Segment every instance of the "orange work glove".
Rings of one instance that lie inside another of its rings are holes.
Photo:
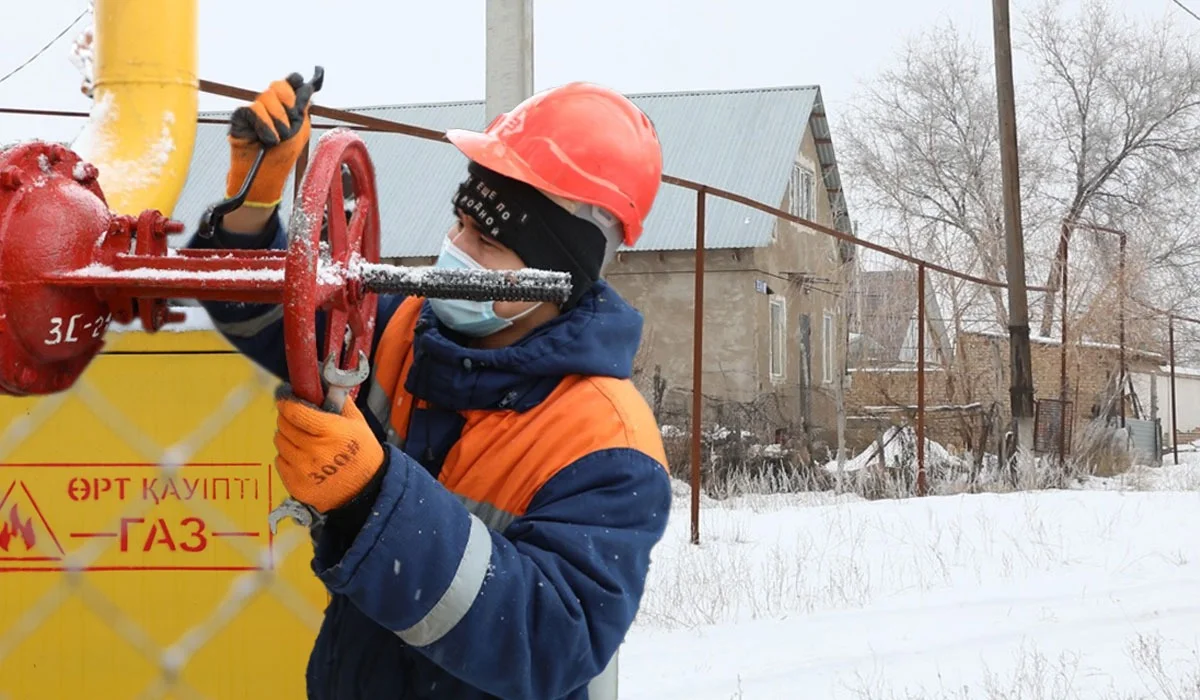
[[[324,513],[346,504],[367,485],[382,466],[384,455],[383,448],[353,401],[345,401],[341,415],[320,409],[294,396],[286,383],[276,392],[277,430],[274,441],[277,452],[275,467],[284,485],[292,497]]]
[[[276,80],[249,105],[240,107],[232,113],[228,139],[231,149],[231,161],[226,184],[226,196],[231,197],[240,190],[260,150],[265,146],[269,149],[244,202],[247,207],[274,208],[281,200],[285,184],[310,136],[311,126],[308,112],[314,88],[313,83],[306,83],[298,73],[293,73],[284,80]]]

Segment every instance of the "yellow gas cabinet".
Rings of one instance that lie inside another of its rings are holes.
[[[189,323],[155,333],[110,331],[107,346],[70,391],[38,398],[0,398],[0,696],[9,700],[177,698],[304,698],[304,669],[326,600],[324,589],[309,569],[312,548],[306,531],[288,519],[272,537],[266,516],[285,494],[273,471],[274,379],[237,353],[214,331]]]

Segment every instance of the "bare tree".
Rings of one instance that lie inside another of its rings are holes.
[[[1017,61],[1033,65],[1034,75],[1017,86],[1023,224],[1030,279],[1047,279],[1036,336],[1057,337],[1063,259],[1070,243],[1070,336],[1114,342],[1121,331],[1130,345],[1148,348],[1165,341],[1165,320],[1149,307],[1200,316],[1200,298],[1191,292],[1200,278],[1200,42],[1164,21],[1156,23],[1126,18],[1100,0],[1086,0],[1078,12],[1067,15],[1060,0],[1034,0],[1018,13]],[[846,184],[857,200],[865,235],[920,257],[1000,283],[1006,279],[998,133],[990,44],[972,41],[950,24],[938,24],[911,39],[893,66],[879,75],[860,95],[840,132]],[[1004,330],[1008,321],[1004,291],[933,274],[929,278],[957,343],[975,330]],[[1005,364],[1001,352],[986,360],[952,349],[945,353],[945,392],[949,403],[1005,403],[999,380]],[[1124,275],[1118,273],[1118,237],[1095,229],[1096,225],[1127,232]],[[1118,323],[1117,305],[1127,307],[1126,323]]]
[[[988,53],[961,35],[953,24],[941,24],[907,42],[897,66],[885,71],[869,86],[844,125],[841,147],[860,210],[867,209],[876,220],[868,222],[890,246],[999,282],[1006,280],[996,104]],[[975,288],[965,301],[974,304],[980,292],[989,299],[997,327],[1007,327],[1007,308],[1002,288]],[[1028,200],[1039,184],[1038,165],[1027,148],[1022,154],[1024,198]],[[1025,215],[1036,219],[1036,207],[1028,207]],[[953,298],[960,299],[964,290],[958,285]]]
[[[1038,4],[1014,14],[1019,21],[1018,57],[1036,68],[1033,78],[1018,86],[1021,180],[1027,260],[1031,278],[1043,277],[1052,291],[1042,297],[1038,335],[1056,337],[1063,258],[1072,233],[1089,241],[1070,246],[1071,282],[1068,314],[1103,319],[1088,308],[1117,299],[1118,237],[1088,229],[1094,223],[1127,232],[1125,293],[1146,307],[1200,315],[1200,299],[1190,292],[1200,277],[1200,59],[1199,42],[1168,22],[1150,23],[1123,17],[1100,0],[1087,0],[1077,15],[1064,14],[1060,0],[1030,0]],[[879,239],[903,250],[991,280],[1005,280],[998,133],[990,49],[966,38],[951,24],[939,24],[910,39],[896,63],[865,90],[843,126],[841,142],[847,184],[868,214],[859,221]],[[935,283],[952,329],[1002,328],[1008,324],[1004,291],[940,277]],[[1087,329],[1076,324],[1073,337]]]
[[[874,220],[863,220],[888,244],[909,253],[1002,284],[1006,279],[998,125],[990,50],[970,41],[951,23],[935,25],[908,41],[897,63],[874,80],[847,119],[840,146],[855,197]],[[1004,391],[996,392],[994,378],[1003,375],[1003,355],[996,352],[973,358],[957,352],[951,342],[966,333],[1003,331],[1009,323],[1004,288],[986,286],[945,275],[929,274],[926,279],[927,346],[942,367],[936,376],[950,404],[1002,403]],[[900,308],[884,307],[877,311],[903,317],[907,337],[904,358],[915,359],[916,305],[916,271],[910,276],[892,276],[899,287],[888,298],[904,301]],[[1021,142],[1023,199],[1034,200],[1044,166],[1036,151]],[[1029,223],[1045,219],[1046,213],[1035,204],[1026,204],[1022,212]],[[967,442],[978,442],[978,415],[963,424]],[[896,323],[876,324],[884,333]],[[1039,247],[1027,244],[1028,253],[1035,256]],[[883,346],[890,347],[889,339],[878,339]],[[910,395],[900,405],[914,403]]]
[[[1179,223],[1178,210],[1172,211],[1182,195],[1195,192],[1198,182],[1195,172],[1200,148],[1200,63],[1195,45],[1167,22],[1142,23],[1120,15],[1100,0],[1087,0],[1078,16],[1063,16],[1060,0],[1044,0],[1023,22],[1021,45],[1038,70],[1034,82],[1040,117],[1024,126],[1022,135],[1058,166],[1050,170],[1039,194],[1059,211],[1059,243],[1047,276],[1047,286],[1057,288],[1062,279],[1062,263],[1070,237],[1081,221],[1091,220],[1143,234],[1130,239],[1130,245],[1145,248],[1143,255],[1162,263],[1196,261],[1195,237],[1167,232]],[[1054,295],[1044,296],[1040,335],[1051,334],[1056,309]]]

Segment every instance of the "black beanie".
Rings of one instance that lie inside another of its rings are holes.
[[[471,162],[468,167],[468,178],[461,183],[453,200],[455,213],[462,212],[473,218],[481,232],[495,238],[499,243],[515,252],[529,268],[570,273],[572,281],[571,295],[561,308],[565,311],[573,308],[599,277],[605,254],[607,240],[598,225],[573,214],[530,185]]]

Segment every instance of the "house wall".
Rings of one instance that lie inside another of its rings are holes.
[[[841,263],[837,238],[780,218],[774,230],[773,245],[754,251],[756,268],[762,271],[769,285],[784,301],[787,344],[782,374],[770,378],[777,391],[786,397],[786,404],[797,419],[805,419],[814,430],[832,429],[836,419],[836,384],[844,366],[847,303],[843,303],[852,265]],[[810,220],[833,228],[834,217],[823,181],[819,158],[812,132],[807,130],[795,162],[812,174],[814,210]],[[804,342],[802,317],[808,319],[809,373],[805,378],[802,368]],[[792,201],[793,190],[789,185],[780,208],[803,215],[798,203]],[[764,345],[760,362],[769,369],[769,342]],[[768,339],[770,306],[766,318]]]
[[[756,249],[707,250],[705,256],[703,392],[706,400],[706,420],[729,425],[740,419],[751,428],[764,432],[776,427],[792,428],[805,420],[818,431],[831,430],[835,422],[834,379],[843,363],[835,358],[826,364],[822,354],[826,313],[833,321],[830,343],[835,353],[842,353],[840,313],[840,274],[835,239],[780,219],[769,246]],[[606,270],[606,280],[645,317],[644,339],[635,364],[635,382],[664,422],[684,422],[689,415],[692,390],[695,250],[676,251],[623,251]],[[821,174],[816,144],[807,130],[797,160],[812,171],[815,221],[833,227],[833,217]],[[771,300],[783,302],[785,340],[779,361],[782,371],[772,375]],[[811,374],[814,386],[807,392],[801,391],[801,333],[799,319],[803,313],[810,318]],[[781,208],[791,207],[790,187],[781,194]],[[431,264],[432,258],[400,260],[401,264]],[[758,291],[764,282],[772,293]]]
[[[847,436],[847,446],[851,454],[856,454],[876,440],[880,432],[892,425],[916,425],[917,372],[910,368],[855,369],[849,372]],[[985,436],[982,432],[984,412],[992,397],[977,396],[978,387],[971,381],[964,381],[964,375],[986,371],[983,367],[961,368],[955,373],[948,373],[936,366],[928,366],[925,375],[925,434],[929,440],[961,450],[973,449],[980,440],[994,440],[995,434]],[[893,410],[878,411],[885,407]]]
[[[954,370],[947,372],[933,365],[926,367],[925,406],[982,404],[983,411],[998,403],[998,418],[1006,425],[1009,414],[1009,355],[1007,338],[994,335],[959,333]],[[1119,348],[1070,345],[1067,352],[1068,400],[1073,403],[1074,423],[1073,434],[1078,436],[1099,406],[1107,384],[1119,370]],[[864,414],[869,406],[916,405],[916,371],[899,368],[881,370],[862,369],[852,373],[847,403],[852,413]],[[1059,398],[1061,349],[1059,344],[1035,342],[1030,347],[1036,398]],[[963,422],[939,417],[929,424],[929,438],[960,448],[969,441]],[[1131,375],[1154,370],[1156,357],[1130,351],[1127,356],[1127,369]],[[1149,392],[1139,392],[1138,398],[1143,411],[1150,411]],[[1126,416],[1135,416],[1133,397],[1127,397]],[[1163,416],[1164,394],[1160,393],[1158,398],[1159,416]],[[977,416],[971,419],[971,425],[980,425]]]
[[[753,267],[755,256],[743,251],[708,251],[704,283],[703,388],[709,420],[736,427],[765,432],[781,427],[798,430],[807,407],[809,425],[819,433],[833,428],[835,416],[832,382],[822,383],[821,318],[826,309],[835,314],[837,305],[825,303],[826,293],[800,290]],[[611,267],[606,277],[617,291],[645,315],[645,335],[636,363],[636,383],[660,414],[682,423],[690,408],[692,380],[694,309],[694,252],[628,253]],[[812,376],[817,383],[802,403],[801,374],[801,336],[798,319],[802,312],[814,318],[810,340],[813,350]],[[771,306],[782,301],[785,340],[777,366],[782,372],[772,375]],[[655,378],[665,383],[665,391],[654,392]],[[761,281],[766,283],[771,293],[759,292]]]
[[[1175,400],[1178,411],[1177,427],[1179,431],[1179,443],[1184,444],[1200,438],[1200,369],[1194,368],[1176,367]],[[1149,409],[1152,383],[1154,387],[1157,415],[1161,422],[1161,430],[1164,437],[1164,445],[1171,446],[1172,439],[1171,379],[1169,369],[1163,370],[1132,373],[1131,379],[1135,389],[1144,405]]]
[[[645,319],[643,342],[636,361],[635,380],[649,400],[672,412],[685,411],[690,404],[692,381],[695,277],[693,251],[623,253],[609,267],[606,278],[618,293],[642,313]],[[704,309],[702,382],[704,394],[723,401],[752,402],[763,389],[759,358],[763,341],[757,329],[764,327],[766,297],[756,293],[750,255],[744,250],[707,251],[704,284]],[[655,399],[654,382],[657,376],[666,385],[665,395]]]
[[[1119,347],[1069,344],[1067,348],[1067,400],[1072,402],[1079,429],[1100,407],[1106,387],[1119,372],[1120,360]],[[1056,343],[1033,342],[1031,352],[1035,398],[1059,399],[1061,372],[1061,345]],[[1002,359],[997,385],[991,390],[999,397],[1007,415],[1009,382],[1008,339],[1004,337],[972,334],[964,337],[961,346],[967,352],[989,351],[999,355]],[[1159,364],[1157,356],[1127,349],[1126,364],[1129,374],[1154,370]],[[1127,396],[1126,416],[1134,416],[1133,397]],[[1138,396],[1143,410],[1149,410],[1149,396]]]

